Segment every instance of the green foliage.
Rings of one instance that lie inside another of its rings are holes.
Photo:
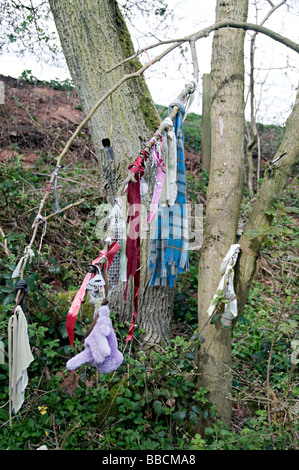
[[[197,324],[197,300],[198,278],[198,264],[199,256],[197,252],[190,252],[190,267],[188,272],[181,275],[177,283],[177,288],[175,293],[174,310],[174,315],[177,321],[195,328]]]
[[[21,412],[14,416],[12,428],[8,426],[8,408],[2,405],[8,400],[7,387],[1,386],[1,415],[3,419],[1,449],[33,449],[44,443],[50,448],[77,449],[162,449],[185,448],[190,438],[187,429],[197,424],[200,415],[215,417],[215,411],[206,398],[207,391],[202,389],[196,390],[192,375],[195,369],[194,356],[196,344],[177,336],[167,348],[151,351],[148,355],[137,347],[135,352],[125,351],[125,364],[114,374],[100,374],[97,386],[93,370],[87,382],[86,367],[82,367],[78,375],[78,386],[73,389],[72,393],[66,393],[62,380],[68,375],[62,366],[68,356],[61,356],[61,344],[63,340],[56,330],[54,340],[49,329],[34,323],[29,325],[29,335],[35,358],[29,373],[30,379],[26,399]],[[7,366],[2,366],[1,380],[4,385],[8,378]],[[124,326],[119,325],[118,335]],[[137,330],[137,341],[140,335]]]
[[[47,86],[50,88],[57,90],[73,90],[75,89],[73,84],[71,80],[67,79],[63,80],[53,79],[49,81],[44,80],[42,81],[39,80],[33,75],[31,70],[27,69],[25,69],[21,74],[18,79],[20,83],[25,82],[25,83],[34,84],[38,86]]]
[[[298,287],[294,273],[296,269],[298,228],[295,217],[297,213],[291,208],[299,203],[294,187],[296,181],[286,189],[283,201],[278,202],[271,214],[273,220],[262,249],[262,255],[259,261],[259,276],[253,282],[248,301],[233,330],[233,354],[236,370],[242,370],[242,375],[236,375],[234,380],[236,400],[243,400],[245,396],[250,397],[250,407],[257,413],[258,417],[251,417],[241,433],[246,433],[252,441],[244,446],[244,437],[241,442],[242,448],[294,448],[291,435],[296,429],[296,405],[298,397],[298,389],[297,380],[291,360],[292,350],[292,343],[298,332],[298,317],[296,310],[298,295]],[[257,411],[258,403],[262,396],[265,403],[270,404]],[[260,447],[249,447],[256,446],[257,437],[261,439]]]
[[[190,449],[197,450],[207,449],[210,450],[277,450],[277,448],[282,448],[285,444],[286,433],[281,434],[281,428],[274,424],[269,427],[267,420],[267,414],[265,410],[261,410],[256,412],[254,416],[247,421],[245,426],[238,432],[230,430],[224,424],[220,425],[215,422],[212,426],[205,429],[205,434],[206,440],[203,440],[200,435],[197,434],[191,441]],[[275,434],[275,444],[273,444],[273,437]]]
[[[201,116],[193,113],[188,113],[184,122],[184,142],[186,147],[190,150],[192,149],[195,152],[199,152],[201,149],[201,132],[202,120]]]

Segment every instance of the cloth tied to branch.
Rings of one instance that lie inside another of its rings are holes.
[[[166,129],[162,132],[163,144],[163,151],[165,166],[165,175],[159,202],[160,206],[174,205],[177,195],[177,159],[176,142],[176,138],[172,120],[168,117],[164,119],[161,125],[164,123],[167,125]]]
[[[12,275],[12,278],[16,278],[20,276],[21,271],[24,264],[25,260],[29,259],[29,263],[31,263],[34,256],[35,256],[34,251],[29,247],[31,246],[27,246],[24,250],[24,254],[19,261]]]
[[[74,330],[77,316],[82,302],[85,296],[87,284],[88,284],[89,280],[93,278],[95,274],[93,273],[88,273],[85,277],[81,285],[74,298],[71,306],[67,315],[66,323],[66,327],[70,343],[74,347]],[[104,257],[107,259],[107,263],[105,263],[105,267],[109,270],[114,257],[117,252],[121,247],[117,242],[113,242],[110,246],[108,250],[102,250],[99,254],[97,258],[93,260],[92,264],[95,265]]]
[[[39,214],[35,217],[35,219],[32,225],[32,228],[34,228],[36,224],[42,223],[43,224],[43,228],[40,243],[38,253],[41,254],[41,248],[43,239],[46,233],[47,223],[47,218]]]
[[[54,209],[53,207],[54,212],[56,212],[60,211],[59,200],[58,190],[57,186],[58,174],[61,167],[62,166],[57,166],[54,171],[53,173],[54,179],[54,184],[55,198],[55,202]]]
[[[178,274],[188,271],[189,267],[189,258],[188,254],[189,246],[188,221],[187,201],[185,167],[184,148],[183,121],[185,114],[185,108],[181,101],[178,100],[169,106],[169,115],[174,106],[178,106],[179,110],[174,119],[173,125],[176,139],[176,146],[177,166],[176,170],[177,192],[175,203],[170,206],[162,207],[159,205],[155,222],[154,231],[151,242],[151,250],[149,263],[149,267],[152,274],[150,286],[168,286],[173,287]]]
[[[214,312],[217,305],[217,298],[219,297],[219,293],[222,293],[227,302],[225,305],[224,313],[222,315],[224,321],[230,322],[237,317],[238,313],[237,298],[234,289],[234,267],[236,263],[240,249],[240,244],[233,244],[230,248],[223,260],[220,267],[220,273],[223,275],[220,281],[216,292],[212,300],[207,312],[208,316],[212,316]]]
[[[160,141],[160,151],[157,144],[156,138],[154,136],[150,141],[153,143],[152,148],[152,159],[153,163],[157,168],[157,173],[155,177],[155,182],[152,200],[150,208],[150,212],[147,218],[147,223],[150,223],[155,217],[159,202],[165,176],[165,163],[163,159],[163,140],[162,135],[154,134],[159,137]]]
[[[127,299],[128,282],[131,275],[134,279],[134,311],[131,326],[128,332],[126,340],[128,341],[132,339],[137,315],[138,305],[138,299],[140,284],[140,219],[141,203],[140,180],[144,173],[144,165],[147,158],[147,154],[145,150],[142,151],[142,156],[139,155],[133,163],[128,166],[130,173],[134,173],[135,175],[136,182],[130,181],[126,190],[127,194],[128,209],[127,224],[127,237],[126,246],[127,268],[127,280],[124,295],[124,299]]]
[[[12,408],[15,413],[20,409],[24,401],[25,390],[28,384],[28,375],[27,370],[34,358],[31,352],[29,341],[27,320],[22,308],[18,305],[9,320],[8,327],[8,345],[9,367],[9,397],[12,404]]]
[[[123,283],[127,280],[126,273],[126,224],[123,212],[124,208],[123,202],[121,198],[115,198],[115,202],[113,207],[109,215],[104,219],[103,224],[108,229],[105,229],[106,235],[106,240],[110,240],[112,242],[118,242],[121,248],[116,254],[109,270],[109,283],[112,289],[116,288],[120,279]]]

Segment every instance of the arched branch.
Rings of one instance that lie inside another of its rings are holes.
[[[193,43],[202,38],[207,37],[213,32],[228,27],[254,31],[256,34],[261,33],[284,45],[298,53],[299,53],[299,44],[261,25],[250,23],[239,22],[231,20],[224,20],[185,37],[177,39],[171,39],[155,43],[144,48],[141,48],[132,55],[106,72],[108,73],[122,65],[136,58],[144,52],[164,45],[177,43],[175,47],[181,45],[186,42]],[[272,10],[273,11],[279,7],[283,2],[282,2]],[[150,62],[155,64],[155,59]]]

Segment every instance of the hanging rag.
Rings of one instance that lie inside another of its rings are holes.
[[[234,289],[234,267],[236,263],[240,249],[240,244],[233,244],[230,248],[222,262],[220,268],[220,273],[223,275],[220,281],[216,292],[212,300],[207,312],[208,316],[212,316],[214,312],[217,305],[217,299],[219,296],[219,290],[223,295],[227,301],[225,305],[224,311],[222,315],[222,323],[227,326],[228,326],[233,319],[237,317],[238,313],[237,298]]]
[[[188,254],[189,246],[188,219],[185,167],[184,150],[183,121],[185,114],[185,110],[184,106],[180,100],[169,105],[169,115],[173,106],[178,106],[179,110],[174,119],[174,128],[176,139],[177,171],[177,194],[175,204],[171,206],[159,207],[151,242],[151,250],[149,263],[149,267],[152,274],[150,286],[174,286],[177,275],[189,269],[189,258]]]
[[[163,159],[163,144],[162,135],[155,134],[155,136],[158,136],[160,140],[160,151],[157,144],[156,138],[154,137],[149,141],[153,143],[152,148],[152,157],[153,165],[155,165],[157,169],[157,173],[155,177],[155,181],[153,195],[151,204],[150,208],[150,212],[147,218],[147,223],[150,223],[155,217],[157,210],[162,190],[165,176],[165,163]]]
[[[167,116],[161,124],[162,127],[163,123],[167,125],[166,129],[162,132],[163,144],[163,151],[165,166],[165,176],[159,202],[160,206],[169,206],[174,205],[176,200],[177,194],[177,161],[176,138],[172,120]]]
[[[115,203],[109,215],[103,221],[104,230],[106,233],[106,240],[119,243],[121,249],[116,254],[109,270],[109,283],[112,289],[115,289],[118,285],[120,280],[125,283],[126,279],[126,252],[125,254],[126,246],[126,222],[123,214],[124,204],[121,198],[115,198]]]
[[[56,212],[60,211],[59,200],[58,190],[57,186],[58,174],[61,167],[62,166],[57,166],[54,171],[53,173],[54,179],[54,184],[55,198],[55,202],[54,209],[53,207],[54,212]]]
[[[102,305],[96,313],[96,322],[92,330],[86,338],[84,342],[85,349],[69,360],[66,364],[66,368],[73,371],[82,365],[87,363],[97,368],[102,373],[108,373],[117,369],[123,363],[123,355],[118,349],[118,345],[116,335],[113,329],[109,309],[107,305]]]
[[[29,244],[24,250],[24,254],[19,261],[12,275],[12,278],[16,278],[19,277],[23,266],[27,259],[29,259],[29,263],[31,263],[33,258],[35,255],[33,251],[30,247]]]
[[[140,180],[144,173],[145,162],[148,154],[145,150],[142,150],[142,155],[139,155],[133,163],[128,166],[130,173],[134,173],[136,182],[130,181],[126,190],[127,194],[128,209],[127,226],[126,256],[127,258],[127,280],[124,295],[124,299],[127,300],[127,293],[129,278],[131,275],[134,279],[134,311],[131,326],[128,332],[126,340],[128,341],[132,339],[137,315],[138,305],[138,299],[140,284],[140,219],[141,203]]]
[[[47,224],[47,220],[46,217],[42,216],[43,215],[38,214],[35,219],[32,225],[32,228],[34,228],[36,224],[40,223],[41,222],[43,223],[43,227],[42,232],[40,243],[38,253],[41,254],[41,248],[43,239],[46,233]]]
[[[81,304],[85,296],[86,290],[87,285],[90,279],[94,277],[94,273],[88,273],[85,277],[80,287],[75,296],[71,306],[67,315],[66,323],[66,327],[70,343],[74,347],[74,332],[76,320]],[[107,261],[107,269],[109,269],[116,253],[121,247],[117,242],[113,242],[110,246],[108,250],[102,250],[99,254],[97,258],[93,260],[92,265],[94,265],[98,263],[102,257],[106,257]]]
[[[22,309],[19,304],[15,309],[14,314],[10,317],[8,325],[8,344],[9,366],[9,397],[12,408],[15,413],[20,409],[24,401],[25,390],[28,384],[28,374],[27,370],[34,358],[31,352],[29,341],[27,319]]]

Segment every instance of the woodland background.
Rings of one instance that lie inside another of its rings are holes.
[[[126,346],[125,339],[128,326],[117,322],[117,312],[113,318],[121,350],[125,352],[125,362],[116,373],[99,376],[89,367],[70,374],[65,369],[65,363],[73,352],[68,342],[65,321],[70,302],[67,293],[77,289],[98,244],[94,229],[97,222],[95,212],[98,205],[105,201],[97,160],[87,127],[72,145],[61,170],[58,188],[61,208],[84,197],[86,202],[49,221],[42,247],[42,256],[37,255],[26,276],[29,287],[24,309],[30,314],[29,331],[35,359],[30,368],[26,400],[21,410],[13,419],[12,428],[8,423],[8,363],[0,367],[0,449],[33,450],[44,444],[50,449],[80,450],[89,449],[152,449],[235,450],[292,449],[297,447],[296,424],[298,385],[290,357],[292,351],[291,344],[296,328],[295,314],[298,297],[298,200],[296,178],[290,177],[287,187],[274,215],[275,220],[262,249],[258,270],[248,302],[233,331],[233,414],[231,430],[221,422],[204,389],[197,389],[193,381],[196,375],[197,279],[198,252],[191,253],[190,272],[181,277],[176,289],[171,344],[147,353],[138,329],[131,344]],[[58,151],[82,119],[82,111],[75,90],[69,82],[38,82],[28,70],[18,79],[1,76],[6,88],[6,103],[0,110],[1,215],[0,336],[6,343],[8,319],[15,299],[14,284],[11,275],[21,255],[26,237],[30,237],[35,211],[44,192]],[[184,122],[186,162],[188,185],[188,199],[204,204],[209,174],[201,167],[201,116],[190,113]],[[272,159],[284,132],[284,127],[259,125],[263,152],[262,168]],[[88,305],[84,304],[76,325],[76,337],[79,342],[89,321]],[[213,419],[206,429],[204,438],[193,432],[199,415]],[[242,208],[245,218],[251,198],[244,187]],[[264,387],[270,387],[273,392],[270,409]],[[48,202],[50,206],[55,203],[53,191]],[[165,109],[157,105],[158,113],[163,116]]]
[[[152,135],[168,110],[153,102],[142,72],[163,56],[142,54],[142,60],[149,61],[142,70],[138,59],[126,60],[135,51],[127,24],[134,1],[124,1],[121,12],[117,0],[72,0],[41,0],[37,2],[9,0],[1,5],[0,49],[4,48],[5,41],[21,55],[28,51],[34,54],[36,45],[58,57],[57,39],[43,27],[51,9],[72,80],[40,81],[26,68],[17,79],[1,76],[6,101],[0,105],[0,232],[0,339],[7,349],[7,326],[15,301],[15,281],[10,277],[32,234],[32,224],[42,201],[46,202],[44,214],[50,214],[44,236],[39,225],[32,240],[36,255],[24,274],[30,290],[25,299],[25,311],[29,316],[29,334],[34,360],[29,369],[29,381],[23,406],[10,422],[8,408],[8,363],[0,365],[0,447],[4,450],[34,450],[45,444],[49,450],[188,450],[277,450],[298,449],[298,379],[296,367],[298,360],[297,324],[298,284],[298,201],[296,167],[299,153],[298,130],[298,98],[289,95],[288,110],[293,109],[286,124],[278,126],[244,122],[245,94],[244,41],[249,3],[259,12],[260,4],[266,5],[267,15],[254,20],[263,21],[281,6],[295,19],[297,0],[267,1],[228,0],[216,2],[215,19],[223,27],[214,32],[211,62],[211,167],[203,165],[203,143],[209,131],[203,131],[203,117],[190,112],[184,122],[188,201],[204,206],[204,242],[200,251],[190,251],[190,271],[179,278],[175,290],[162,287],[148,288],[149,276],[147,269],[141,270],[142,277],[136,334],[130,343],[125,341],[131,318],[132,296],[124,303],[120,286],[109,300],[113,323],[125,360],[115,373],[99,375],[92,367],[84,367],[74,372],[66,372],[65,363],[75,353],[69,344],[65,324],[71,301],[86,272],[86,267],[102,247],[96,232],[100,207],[114,198],[142,141]],[[238,239],[240,228],[242,245],[235,278],[239,307],[238,321],[223,326],[223,308],[227,299],[220,295],[217,314],[207,320],[207,308],[218,284],[219,265],[230,245]],[[76,323],[76,349],[93,315],[93,308],[85,301]],[[186,62],[185,55],[192,51],[193,74],[197,76],[193,34],[185,44],[174,43],[180,58],[177,65],[179,73]],[[296,69],[288,54],[296,61],[299,45],[282,37],[286,62],[284,76]],[[55,201],[53,187],[45,200],[54,168],[61,162],[57,190],[60,206],[65,210],[57,215],[53,210]],[[123,85],[103,101],[86,126],[81,127],[82,119],[115,82]],[[160,27],[168,11],[163,0],[152,0],[155,18]],[[111,136],[115,153],[113,164],[109,163],[103,149],[103,138]],[[256,85],[254,56],[250,53],[250,85]],[[143,264],[147,266],[149,248],[146,241],[142,247]],[[246,99],[253,105],[257,87],[251,86]],[[147,165],[147,181],[153,185],[153,168]],[[285,151],[285,156],[272,166],[268,163]],[[147,9],[149,2],[141,0],[136,7]],[[197,38],[204,44],[206,29]],[[145,27],[138,24],[143,40]],[[250,45],[255,46],[252,30]],[[251,106],[252,119],[257,109]],[[130,73],[130,81],[122,80]],[[243,28],[234,28],[239,21]]]

